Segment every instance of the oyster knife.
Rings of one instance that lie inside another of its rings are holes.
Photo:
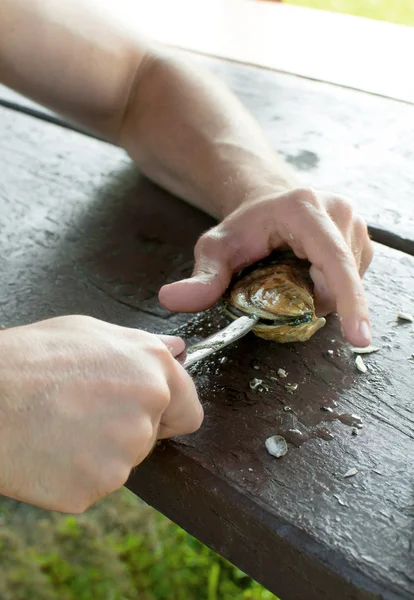
[[[219,351],[230,344],[236,341],[248,333],[257,323],[259,319],[255,316],[242,316],[237,319],[221,330],[215,333],[198,343],[187,348],[186,357],[184,361],[183,366],[187,368],[196,362],[207,357],[214,353]]]

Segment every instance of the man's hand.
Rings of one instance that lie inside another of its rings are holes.
[[[184,351],[184,343],[180,338],[154,335],[105,323],[88,317],[71,316],[52,319],[27,326],[6,330],[0,333],[0,426],[1,434],[0,457],[0,493],[44,508],[73,513],[82,512],[95,501],[122,486],[126,481],[132,468],[143,460],[151,451],[157,439],[193,432],[200,426],[203,414],[192,379],[174,357]]]
[[[364,220],[355,213],[347,200],[333,194],[317,193],[310,189],[298,189],[293,191],[244,203],[216,226],[202,236],[195,247],[195,268],[191,278],[165,286],[160,290],[160,300],[165,307],[171,310],[192,312],[206,309],[215,303],[227,287],[234,272],[267,256],[273,249],[289,246],[299,258],[307,259],[312,263],[311,276],[314,281],[317,309],[321,315],[336,310],[339,316],[345,337],[355,346],[364,346],[370,343],[369,314],[361,278],[372,260],[373,249]]]

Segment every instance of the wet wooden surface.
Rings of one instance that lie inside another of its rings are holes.
[[[286,600],[408,599],[414,597],[413,529],[414,521],[414,360],[414,325],[396,323],[396,311],[414,312],[414,257],[377,244],[375,261],[365,281],[372,310],[374,341],[382,350],[366,358],[368,374],[356,371],[353,357],[334,318],[306,345],[277,346],[249,335],[224,353],[194,367],[193,372],[206,413],[205,424],[197,434],[161,445],[134,473],[128,487]],[[0,266],[0,325],[11,326],[61,314],[83,313],[121,324],[161,332],[179,331],[187,341],[198,339],[225,322],[218,308],[197,316],[171,315],[157,304],[157,292],[161,285],[191,272],[193,243],[213,221],[141,178],[118,148],[4,108],[0,110],[0,240],[2,259]],[[268,455],[263,444],[268,436],[281,433],[293,440],[286,456],[278,460]],[[267,389],[261,392],[249,388],[252,378],[262,379]],[[298,383],[297,391],[289,395],[284,383]],[[279,367],[288,371],[287,379],[277,377]],[[358,471],[354,477],[343,477],[352,468]],[[363,428],[353,431],[361,418]]]
[[[414,209],[413,194],[414,184],[412,132],[414,128],[414,105],[404,103],[293,76],[207,57],[192,55],[193,60],[211,70],[231,88],[262,125],[273,147],[298,169],[305,183],[344,194],[354,201],[359,211],[368,221],[373,239],[414,255]],[[31,109],[40,108],[0,86],[0,101],[16,103]]]

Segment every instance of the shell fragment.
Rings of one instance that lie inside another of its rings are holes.
[[[351,468],[342,476],[345,478],[347,478],[355,476],[358,472],[359,471],[355,468]]]
[[[377,352],[381,349],[378,347],[374,347],[376,346],[368,345],[370,346],[362,347],[353,347],[351,348],[351,352],[355,354],[368,354]]]
[[[249,385],[251,389],[259,392],[268,391],[269,391],[269,387],[265,384],[264,383],[262,379],[254,378],[250,381]]]
[[[278,435],[274,435],[266,439],[265,446],[269,454],[277,458],[279,458],[287,454],[288,448],[286,440],[282,436]]]
[[[355,364],[357,368],[360,372],[365,373],[367,372],[367,367],[364,362],[361,356],[359,355],[358,355],[355,361]]]
[[[294,394],[292,393],[298,389],[298,384],[294,383],[293,384],[289,383],[285,385],[285,390],[289,393]]]
[[[414,315],[408,313],[402,312],[398,312],[397,315],[397,320],[399,321],[414,322]]]

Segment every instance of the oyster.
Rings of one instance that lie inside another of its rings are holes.
[[[232,318],[237,318],[243,315],[254,315],[259,317],[259,321],[252,331],[259,337],[281,343],[306,341],[317,331],[325,325],[325,319],[316,317],[314,302],[312,293],[313,287],[309,272],[309,262],[298,259],[290,253],[274,253],[266,260],[241,272],[225,296],[226,311]]]

